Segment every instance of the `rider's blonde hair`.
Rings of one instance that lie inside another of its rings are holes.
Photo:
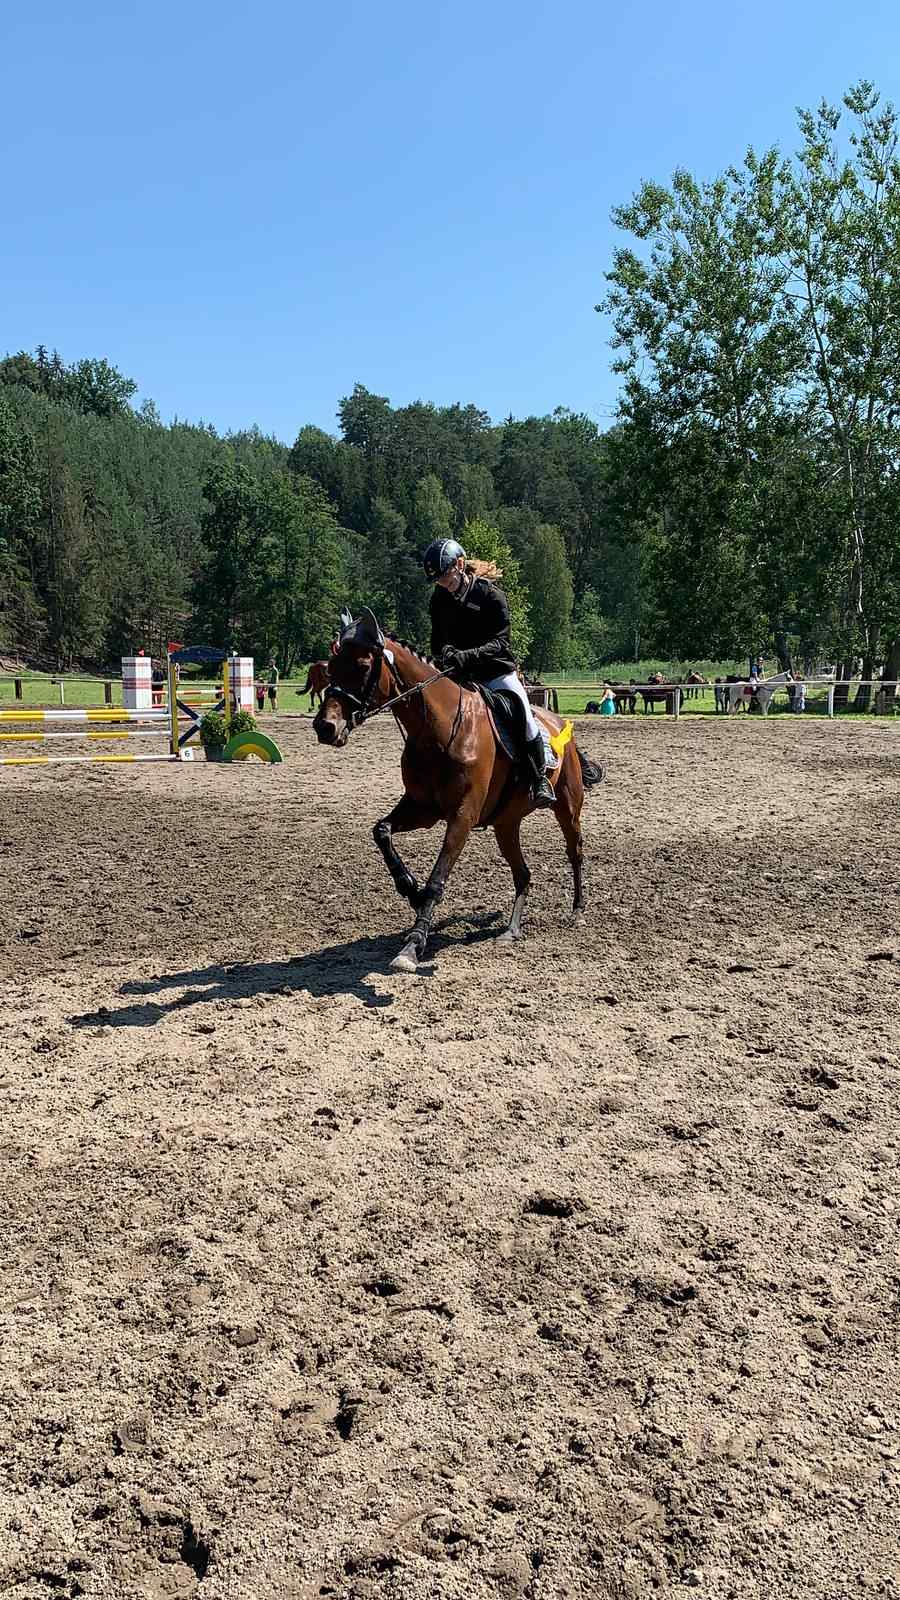
[[[498,568],[495,562],[466,557],[465,571],[475,577],[493,580],[502,577],[502,569]]]

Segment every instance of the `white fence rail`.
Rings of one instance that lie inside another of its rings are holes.
[[[841,679],[819,676],[795,680],[782,673],[767,679],[761,679],[753,687],[750,679],[698,683],[690,681],[638,683],[565,683],[554,686],[557,692],[579,690],[596,695],[609,687],[617,699],[628,698],[652,694],[655,701],[665,704],[666,710],[678,718],[686,695],[712,690],[721,694],[723,711],[732,713],[745,701],[757,700],[762,715],[767,716],[774,694],[802,687],[805,707],[806,690],[826,687],[826,714],[830,719],[835,717],[835,696],[837,689],[846,687],[848,701],[851,688],[867,687],[873,690],[874,714],[886,714],[891,709],[900,684],[900,680],[855,678]]]

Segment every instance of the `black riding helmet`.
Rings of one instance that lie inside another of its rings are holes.
[[[426,575],[433,583],[451,568],[460,557],[465,557],[465,550],[455,539],[446,538],[433,541],[426,549],[423,556],[423,566]]]

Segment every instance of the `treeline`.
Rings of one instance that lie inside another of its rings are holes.
[[[54,666],[105,666],[136,646],[162,651],[168,639],[189,636],[193,583],[205,560],[202,527],[205,483],[222,458],[244,466],[261,478],[283,470],[287,449],[253,431],[220,440],[213,429],[176,422],[164,428],[152,403],[135,412],[129,404],[137,386],[103,361],[84,360],[67,369],[57,356],[40,349],[34,355],[18,354],[0,362],[0,653]]]
[[[108,662],[138,643],[159,652],[170,637],[238,646],[287,670],[326,651],[341,604],[370,604],[389,630],[425,643],[427,596],[419,556],[430,539],[449,534],[504,567],[520,653],[538,671],[656,654],[675,661],[774,652],[783,663],[863,659],[864,675],[900,673],[900,129],[869,84],[848,93],[842,114],[827,105],[800,118],[801,148],[794,159],[756,152],[709,183],[678,171],[668,187],[649,181],[615,219],[635,242],[613,257],[606,298],[623,385],[619,419],[605,434],[586,416],[568,411],[496,424],[474,405],[392,404],[359,384],[339,405],[337,434],[303,426],[290,448],[253,430],[220,438],[211,427],[161,422],[152,403],[134,410],[135,384],[100,359],[66,365],[42,349],[0,360],[0,646],[59,664]]]
[[[103,361],[83,360],[70,368],[41,348],[0,361],[0,648],[60,665],[106,662],[138,644],[160,653],[170,638],[234,644],[287,670],[327,649],[341,605],[369,603],[392,632],[426,643],[428,587],[421,573],[421,551],[435,536],[457,535],[471,552],[497,558],[513,602],[517,646],[537,670],[638,652],[644,606],[635,547],[618,535],[607,496],[609,441],[588,418],[559,410],[552,417],[494,424],[475,406],[392,405],[359,385],[339,405],[339,436],[304,426],[290,449],[254,430],[222,438],[211,428],[178,422],[163,427],[153,404],[131,408],[136,385]]]

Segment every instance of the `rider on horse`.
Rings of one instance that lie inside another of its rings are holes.
[[[501,690],[519,699],[524,714],[525,730],[524,756],[532,778],[532,799],[537,808],[550,808],[557,800],[547,778],[543,737],[524,688],[518,676],[510,639],[510,616],[508,600],[503,590],[486,576],[479,576],[457,540],[446,538],[431,542],[423,557],[424,571],[434,585],[430,603],[431,629],[431,653],[445,671],[448,667],[461,682],[480,684],[490,690]]]

